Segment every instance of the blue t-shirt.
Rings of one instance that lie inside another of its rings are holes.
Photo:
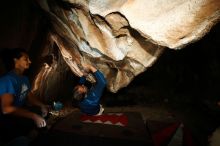
[[[14,101],[13,105],[17,107],[20,107],[24,105],[25,104],[27,95],[30,90],[30,84],[28,78],[26,76],[18,75],[15,72],[11,71],[5,75],[4,76],[0,78],[0,96],[6,93],[11,94],[14,96]]]
[[[94,115],[98,113],[100,109],[100,105],[99,104],[100,98],[106,85],[106,80],[103,75],[98,69],[95,73],[93,73],[96,79],[96,83],[90,88],[87,94],[83,100],[79,103],[80,109],[83,113],[90,115]],[[80,84],[84,84],[86,80],[85,81],[85,77],[81,77],[79,82]]]

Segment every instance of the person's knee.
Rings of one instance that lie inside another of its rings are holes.
[[[209,146],[220,146],[220,138],[219,140],[220,134],[220,127],[216,129],[213,133],[210,139],[210,142]]]

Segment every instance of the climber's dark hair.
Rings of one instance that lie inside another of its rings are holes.
[[[1,57],[3,63],[4,63],[6,70],[8,70],[8,71],[14,68],[14,59],[20,59],[18,58],[22,57],[23,53],[28,54],[26,50],[23,48],[3,48],[5,49],[1,49],[0,57]]]

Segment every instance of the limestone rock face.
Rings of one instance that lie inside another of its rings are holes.
[[[122,15],[127,19],[130,26],[131,27],[139,32],[143,37],[150,39],[156,43],[160,45],[175,49],[177,48],[181,48],[187,44],[200,38],[206,34],[214,23],[219,19],[220,9],[220,1],[216,0],[158,0],[119,0],[116,2],[113,0],[107,0],[103,1],[99,0],[89,0],[89,6],[90,12],[93,14],[100,15],[105,18],[109,15],[113,15],[112,13],[118,12]]]
[[[94,64],[99,69],[103,72],[108,82],[107,88],[112,92],[116,92],[123,87],[125,87],[139,74],[143,72],[155,62],[166,47],[172,49],[179,49],[194,41],[198,40],[206,34],[213,25],[217,23],[220,17],[220,0],[130,0],[65,0],[61,1],[51,0],[38,0],[39,4],[43,8],[50,18],[52,26],[50,33],[48,37],[48,41],[53,46],[57,46],[62,57],[74,74],[78,76],[81,69],[81,63],[86,62]],[[39,74],[50,75],[51,68],[45,66]],[[40,84],[38,78],[43,76],[39,75],[36,79],[36,84]],[[88,75],[88,80],[93,81],[92,77]]]

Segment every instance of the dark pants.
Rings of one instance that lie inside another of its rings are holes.
[[[31,119],[20,117],[19,117],[12,115],[0,115],[0,141],[4,143],[7,143],[12,140],[18,137],[23,136],[27,136],[32,129],[36,128],[36,126],[33,120]],[[28,110],[37,113],[41,113],[39,109],[40,108],[32,107],[28,107]]]
[[[17,137],[9,142],[10,143],[8,143],[4,146],[29,146],[30,142],[28,138],[24,136],[21,136]]]

